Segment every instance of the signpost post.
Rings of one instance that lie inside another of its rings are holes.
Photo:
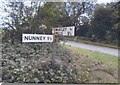
[[[56,42],[56,34],[55,29],[52,30],[53,38],[53,43]]]
[[[55,55],[55,49],[56,51],[55,47],[56,37],[56,33],[54,28],[52,31],[53,38],[53,42],[52,45],[53,51],[52,55],[51,64],[53,65],[55,61],[54,57]]]

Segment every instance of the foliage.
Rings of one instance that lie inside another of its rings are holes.
[[[48,31],[48,33],[51,33],[52,30],[50,29],[53,27],[57,27],[58,25],[58,20],[63,17],[59,12],[56,7],[54,3],[46,3],[44,6],[39,8],[39,12],[37,13],[39,13],[38,17],[41,17],[37,19],[40,19],[40,22],[48,27],[47,31],[46,29],[45,32]]]
[[[81,36],[86,36],[86,33],[87,35],[89,28],[90,30],[90,25],[88,23],[78,26],[79,29],[76,31],[76,35]]]
[[[14,41],[14,39],[22,40],[21,39],[22,35],[20,34],[25,33],[47,33],[51,34],[52,30],[51,32],[51,27],[57,26],[57,20],[62,17],[61,13],[60,15],[56,8],[54,4],[52,3],[46,3],[42,6],[40,5],[41,1],[40,3],[36,2],[37,3],[31,2],[30,6],[27,6],[23,3],[25,2],[10,2],[7,4],[7,8],[6,6],[5,11],[9,14],[7,18],[8,18],[8,21],[10,18],[10,22],[4,22],[4,25],[8,25],[7,26],[5,30],[5,34],[4,39],[8,40],[8,37]]]
[[[101,7],[97,7],[94,13],[94,16],[92,24],[93,26],[92,25],[93,29],[93,34],[94,32],[95,36],[99,38],[99,36],[102,40],[102,38],[105,39],[105,35],[106,35],[108,30],[109,32],[112,28],[112,24],[113,26],[112,21],[112,9],[108,8]]]
[[[3,46],[2,54],[3,58],[2,64],[3,68],[3,72],[2,77],[3,82],[7,82],[11,83],[15,82],[28,83],[77,83],[79,82],[78,77],[79,77],[77,73],[77,69],[76,68],[71,65],[73,65],[72,61],[72,55],[66,50],[60,47],[60,46],[56,44],[55,43],[53,47],[53,45],[49,43],[40,43],[34,44],[36,43],[22,44],[18,43],[14,44],[10,43],[4,43]]]
[[[7,13],[9,13],[7,17],[5,17],[9,20],[5,22],[4,21],[4,25],[7,25],[7,27],[5,27],[5,36],[3,38],[7,40],[8,38],[9,40],[9,38],[13,40],[16,39],[20,40],[22,36],[21,35],[24,31],[25,33],[27,29],[28,33],[29,33],[29,29],[31,28],[31,23],[33,22],[31,22],[34,16],[33,12],[34,13],[36,11],[34,7],[35,7],[35,4],[31,3],[30,7],[26,6],[25,6],[23,2],[10,2],[8,3],[7,4],[5,8],[4,8]]]
[[[80,71],[79,71],[83,76],[82,75],[82,80],[86,82],[87,83],[111,83],[115,82],[113,83],[118,83],[118,65],[119,67],[118,62],[119,62],[118,60],[119,58],[115,56],[110,55],[98,52],[96,52],[84,49],[78,48],[71,46],[64,46],[64,48],[66,48],[70,50],[70,52],[74,54],[75,55],[74,58],[74,62],[77,67]]]
[[[76,35],[82,37],[90,38],[90,39],[95,41],[97,42],[102,41],[108,43],[112,43],[117,45],[118,44],[118,40],[119,24],[119,5],[118,3],[120,2],[113,2],[115,3],[111,3],[104,5],[106,4],[98,4],[96,5],[94,10],[93,13],[92,17],[88,19],[88,22],[85,22],[87,19],[79,26],[78,27],[76,31]],[[82,18],[81,19],[81,20],[85,18],[84,17]]]

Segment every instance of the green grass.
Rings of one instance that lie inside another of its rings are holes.
[[[72,55],[73,53],[73,58],[74,64],[77,68],[79,73],[83,72],[82,74],[87,75],[86,74],[86,73],[84,74],[84,72],[89,72],[87,73],[88,77],[83,76],[82,78],[83,80],[86,79],[88,80],[87,83],[118,83],[118,57],[110,55],[103,53],[92,51],[88,50],[75,47],[66,45],[62,46],[64,49],[69,50]]]
[[[68,49],[69,49],[76,54],[81,54],[79,55],[87,56],[91,57],[91,58],[102,62],[106,64],[107,63],[111,64],[111,67],[114,68],[118,68],[118,57],[110,55],[103,53],[92,51],[88,50],[75,47],[67,46],[63,46]]]

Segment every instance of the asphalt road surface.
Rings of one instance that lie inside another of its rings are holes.
[[[100,46],[88,44],[77,42],[71,41],[68,41],[64,42],[60,42],[63,43],[66,45],[68,45],[76,47],[90,50],[95,51],[102,52],[100,53],[105,53],[111,55],[117,56],[118,58],[118,52],[119,54],[120,50],[112,48]]]

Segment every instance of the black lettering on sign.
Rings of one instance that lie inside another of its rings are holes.
[[[40,38],[32,36],[30,40],[35,40]]]
[[[47,40],[52,40],[52,38],[51,37],[47,37]]]
[[[40,36],[40,40],[42,40],[42,36]]]
[[[24,40],[45,40],[45,37],[39,36],[40,37],[36,36],[24,36]]]
[[[24,40],[28,40],[29,38],[29,36],[25,36],[24,39]]]
[[[47,37],[47,40],[49,40],[49,37]]]
[[[46,37],[43,37],[43,39],[44,41]]]

